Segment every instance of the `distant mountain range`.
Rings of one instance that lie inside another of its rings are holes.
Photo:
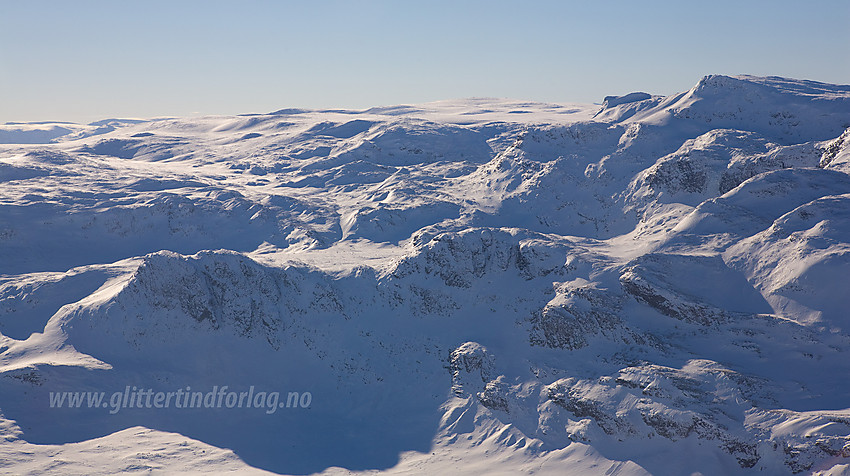
[[[148,471],[218,473],[341,474],[383,472],[394,474],[850,474],[850,86],[772,77],[712,75],[681,94],[665,97],[639,93],[605,98],[603,105],[549,104],[484,98],[355,110],[284,109],[268,114],[153,119],[110,119],[87,125],[64,123],[10,123],[0,126],[0,458],[0,472],[42,474],[107,474]],[[175,405],[193,392],[220,399],[214,406]],[[174,406],[141,404],[159,393],[172,393]],[[247,393],[257,404],[228,406],[228,394]]]

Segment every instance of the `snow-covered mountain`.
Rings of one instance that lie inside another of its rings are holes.
[[[661,98],[643,93],[606,97],[602,106],[475,99],[353,111],[284,109],[268,114],[146,120],[110,119],[87,125],[51,123],[0,125],[0,473],[77,474],[154,471],[181,472],[480,474],[850,474],[850,109],[850,87],[781,78],[708,76],[687,92]],[[225,386],[217,406],[198,408],[126,405],[131,388],[155,392],[211,392]],[[59,408],[56,397],[67,392],[105,392],[101,405]],[[227,405],[227,392],[264,392],[262,406]]]

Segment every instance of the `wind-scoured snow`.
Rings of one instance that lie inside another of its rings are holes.
[[[707,76],[687,92],[664,97],[640,93],[606,97],[602,106],[476,99],[351,110],[282,109],[268,114],[143,120],[113,119],[85,125],[60,123],[6,124],[0,130],[0,471],[12,474],[112,474],[120,472],[328,474],[755,474],[850,474],[850,286],[850,87],[772,77]],[[167,392],[188,387],[203,392],[226,385],[231,391],[298,392],[299,404],[268,408],[50,408],[50,392],[121,392],[127,387]]]

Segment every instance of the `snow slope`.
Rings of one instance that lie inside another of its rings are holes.
[[[92,124],[6,124],[0,133],[0,471],[12,474],[112,474],[119,472],[390,474],[850,474],[850,330],[847,273],[850,268],[850,87],[781,78],[706,76],[690,91],[663,98],[640,93],[606,98],[602,107],[481,99],[374,108],[362,111],[285,109],[266,114],[144,120],[107,120]],[[132,387],[160,392],[222,388],[280,393],[280,404],[209,408],[50,407],[51,392],[121,392]]]

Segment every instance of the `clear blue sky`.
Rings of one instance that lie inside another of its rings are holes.
[[[507,97],[552,102],[600,102],[603,96],[639,90],[666,95],[689,88],[707,73],[775,75],[850,84],[850,0],[574,1],[339,1],[181,0],[159,1],[74,1],[0,0],[0,122],[50,120],[88,122],[102,118],[264,112],[286,107],[353,108],[475,96]]]

